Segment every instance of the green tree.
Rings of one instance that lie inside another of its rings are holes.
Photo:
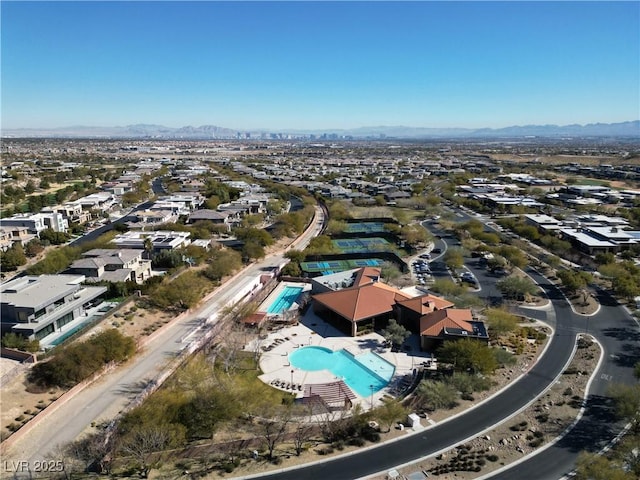
[[[487,260],[487,267],[490,271],[494,272],[499,269],[505,269],[509,266],[507,261],[503,256],[495,255]]]
[[[245,241],[241,251],[243,260],[246,262],[259,259],[264,257],[265,253],[264,247],[258,242],[253,240]]]
[[[401,272],[397,265],[392,262],[384,261],[381,267],[381,276],[387,280],[387,281],[392,282],[397,279],[401,276]]]
[[[486,345],[479,341],[471,339],[460,339],[462,340],[445,341],[441,347],[437,350],[437,357],[440,362],[452,364],[455,371],[487,374],[492,373],[498,367],[496,359],[491,349]]]
[[[512,314],[503,309],[491,308],[485,312],[490,333],[496,338],[511,332],[517,328],[518,324],[518,318]]]
[[[524,300],[534,295],[538,292],[538,287],[528,278],[519,277],[514,275],[508,277],[501,280],[496,283],[496,287],[501,291],[504,296],[511,299]]]
[[[385,399],[380,407],[376,408],[373,413],[375,418],[379,420],[380,424],[384,426],[386,433],[390,431],[392,425],[397,421],[403,420],[406,416],[408,411],[406,407],[397,399]]]
[[[422,380],[416,389],[415,394],[414,405],[418,408],[425,408],[432,411],[443,408],[448,409],[454,408],[458,403],[458,397],[457,390],[453,386],[441,381]]]
[[[491,386],[492,382],[488,377],[470,374],[463,372],[456,372],[444,381],[455,388],[459,392],[468,395],[478,391],[487,391]]]
[[[34,353],[40,349],[38,340],[30,340],[20,335],[13,332],[9,332],[2,336],[1,343],[3,347],[11,348],[15,349]]]
[[[158,308],[171,308],[180,311],[186,310],[193,307],[199,302],[208,286],[208,282],[196,272],[192,271],[186,271],[170,282],[164,282],[155,289],[150,295],[151,300]]]
[[[44,250],[44,247],[38,238],[32,238],[27,244],[25,248],[24,252],[27,257],[35,257]]]
[[[607,394],[613,398],[616,415],[620,418],[631,423],[633,431],[637,433],[640,426],[640,384],[629,385],[614,383],[608,389]]]
[[[224,276],[232,274],[242,266],[242,259],[240,253],[229,249],[222,249],[215,252],[209,260],[209,266],[204,273],[206,277],[214,281],[220,281]]]
[[[410,337],[411,332],[401,325],[397,323],[395,319],[391,319],[388,324],[387,328],[383,329],[381,333],[384,338],[394,346],[400,346],[406,339]]]
[[[289,262],[283,268],[281,272],[282,274],[283,275],[295,277],[301,277],[303,273],[299,264],[295,262]]]
[[[289,259],[293,262],[302,263],[305,259],[306,255],[303,251],[292,249],[293,250],[289,250],[284,254],[285,258]]]
[[[332,242],[331,238],[325,235],[320,235],[313,238],[309,243],[307,247],[304,251],[306,255],[319,255],[335,253],[338,251]]]
[[[431,290],[440,294],[446,297],[457,297],[461,295],[466,291],[466,287],[455,283],[449,279],[441,279],[441,278],[434,281],[433,285],[431,286]]]
[[[452,248],[447,250],[444,257],[444,261],[447,266],[448,267],[453,270],[461,268],[464,264],[464,259],[463,254],[461,249],[457,248]]]
[[[328,205],[329,217],[334,220],[345,220],[351,218],[348,207],[344,202],[340,201],[335,201]]]
[[[248,242],[252,242],[264,247],[272,245],[274,241],[270,234],[266,231],[261,229],[253,228],[236,228],[233,232],[238,239],[248,243]]]
[[[608,458],[602,455],[596,453],[592,453],[584,451],[579,454],[576,464],[576,474],[573,478],[577,480],[633,480],[639,478],[631,472],[627,472],[619,462],[612,461]]]
[[[55,231],[50,228],[48,228],[40,232],[39,236],[40,240],[44,242],[48,242],[53,245],[60,245],[66,243],[70,237],[67,233]]]
[[[14,243],[9,249],[3,252],[0,251],[0,269],[3,271],[12,271],[16,270],[20,266],[27,264],[27,259],[23,248],[20,243]]]
[[[586,272],[582,272],[570,270],[560,270],[557,274],[563,285],[570,293],[575,293],[579,290],[585,288],[590,280],[590,275]]]
[[[236,402],[229,402],[229,396],[227,391],[212,387],[205,389],[201,389],[195,392],[190,400],[182,405],[178,412],[178,417],[181,423],[186,427],[188,437],[192,439],[199,439],[212,438],[218,427],[218,426],[240,414],[240,404]]]
[[[29,180],[26,184],[24,188],[25,193],[27,194],[31,194],[35,192],[36,187],[33,181],[31,180]]]

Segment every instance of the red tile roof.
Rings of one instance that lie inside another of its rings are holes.
[[[315,295],[313,299],[323,305],[337,313],[346,319],[354,322],[379,315],[390,313],[397,302],[406,300],[410,298],[400,291],[390,286],[380,282],[375,282],[358,287],[357,286],[332,292],[327,292]]]
[[[422,296],[408,299],[397,303],[404,307],[423,315],[431,312],[437,309],[438,310],[449,308],[454,306],[455,304],[443,298],[429,294],[427,294]]]
[[[246,324],[253,325],[259,325],[266,317],[266,313],[262,312],[256,312],[243,319],[242,322]]]
[[[473,320],[471,310],[469,309],[449,309],[438,310],[424,315],[420,320],[420,334],[423,336],[437,337],[442,335],[444,329],[461,329],[473,334],[473,326],[469,322]]]
[[[359,287],[364,285],[373,283],[379,281],[381,274],[381,269],[374,267],[362,267],[357,273],[356,277],[352,286]]]

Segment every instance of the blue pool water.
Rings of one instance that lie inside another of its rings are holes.
[[[56,339],[49,343],[53,346],[58,346],[70,337],[80,330],[86,327],[91,318],[88,318],[86,321],[79,325],[74,326],[74,327]]]
[[[355,357],[345,350],[333,351],[323,347],[309,346],[300,348],[289,355],[290,364],[294,367],[308,371],[329,370],[336,376],[342,378],[347,385],[360,396],[365,397],[380,390],[388,384],[395,370],[394,366],[373,352],[369,352]]]
[[[267,313],[272,314],[277,314],[289,309],[296,300],[303,289],[303,287],[298,287],[286,286],[283,290],[267,309]]]

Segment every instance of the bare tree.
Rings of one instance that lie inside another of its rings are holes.
[[[141,470],[140,473],[143,478],[147,478],[155,463],[152,461],[156,453],[168,447],[171,442],[171,433],[167,426],[157,425],[146,425],[139,426],[132,430],[123,441],[121,451],[126,455],[130,455],[138,461]]]
[[[292,438],[296,455],[300,455],[304,449],[304,445],[311,439],[313,434],[315,430],[315,426],[311,423],[304,419],[299,419],[294,422],[295,427],[292,433]]]
[[[87,472],[94,471],[98,473],[104,473],[108,468],[108,458],[111,452],[112,445],[108,440],[104,431],[100,431],[88,435],[67,445],[65,449],[66,454],[73,460],[79,463],[82,467],[81,471]]]
[[[273,454],[277,446],[284,437],[287,427],[288,422],[286,420],[274,418],[275,419],[264,419],[259,422],[260,431],[261,438],[267,450],[268,459],[273,461]]]

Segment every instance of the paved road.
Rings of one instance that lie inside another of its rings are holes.
[[[126,366],[106,375],[99,381],[84,390],[44,420],[39,422],[35,428],[14,444],[8,452],[3,456],[3,460],[27,460],[31,462],[44,459],[50,454],[55,454],[56,447],[74,440],[88,428],[91,423],[110,419],[129,404],[131,400],[147,385],[149,381],[167,369],[169,362],[178,355],[187,344],[185,337],[192,334],[203,318],[212,318],[215,322],[215,313],[230,302],[230,300],[255,279],[266,268],[272,267],[283,263],[283,255],[272,255],[246,268],[223,286],[218,288],[205,305],[175,324],[166,327],[149,345]],[[303,249],[322,227],[324,218],[321,209],[317,208],[316,220],[312,227],[294,242],[295,248]]]
[[[604,348],[604,361],[591,384],[586,406],[585,414],[572,431],[555,445],[524,462],[491,477],[502,480],[519,480],[523,478],[531,478],[531,472],[535,472],[535,478],[542,480],[555,480],[562,477],[573,469],[578,455],[582,451],[599,451],[621,431],[623,425],[613,417],[606,391],[611,383],[621,383],[632,384],[636,382],[633,373],[633,365],[640,360],[640,331],[637,324],[627,312],[618,306],[614,299],[604,292],[599,292],[598,298],[603,308],[593,317],[581,317],[576,320],[576,327],[581,330],[586,330],[597,338]]]

